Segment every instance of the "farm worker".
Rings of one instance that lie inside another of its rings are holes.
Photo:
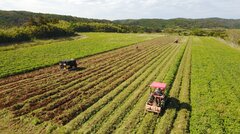
[[[148,100],[148,104],[151,105],[152,105],[152,104],[154,100],[154,95],[155,94],[151,93]]]
[[[148,104],[152,104],[154,100],[155,96],[154,98],[154,95],[160,96],[161,97],[161,98],[155,98],[157,99],[155,100],[158,102],[156,102],[158,105],[159,107],[161,99],[164,98],[163,93],[163,91],[159,88],[155,88],[157,89],[153,92],[155,93],[151,93],[148,101]]]
[[[163,97],[162,96],[163,94],[161,89],[160,88],[156,88],[155,92],[154,93],[155,95]],[[156,101],[157,105],[160,106],[160,101],[162,100],[158,97],[157,96]]]
[[[156,88],[155,93],[154,91],[155,95],[161,96],[163,94],[160,88]]]

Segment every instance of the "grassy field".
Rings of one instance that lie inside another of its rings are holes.
[[[0,58],[1,62],[0,67],[0,77],[31,70],[36,69],[41,67],[53,65],[61,60],[73,58],[78,58],[106,51],[134,44],[135,43],[155,38],[162,35],[156,34],[130,34],[108,33],[84,33],[82,38],[77,38],[72,40],[54,41],[39,41],[35,42],[9,46],[0,47],[0,54],[1,52]]]
[[[192,53],[192,65],[191,88],[191,97],[192,111],[191,115],[190,128],[191,132],[196,133],[240,133],[240,110],[239,106],[240,102],[239,98],[240,90],[240,51],[232,48],[218,41],[213,38],[196,38],[196,36],[193,40]]]
[[[239,133],[240,122],[239,117],[240,110],[238,106],[240,89],[239,81],[240,51],[225,44],[215,38],[207,37],[186,37],[164,36],[161,37],[103,53],[79,59],[76,63],[86,69],[75,71],[59,71],[58,66],[52,66],[30,72],[23,74],[0,79],[0,133],[97,133],[102,134],[113,133],[117,134],[130,133],[136,133],[140,134],[147,133],[161,134],[170,133],[174,134],[185,133]],[[166,91],[168,98],[165,108],[160,115],[148,112],[145,113],[144,108],[149,96],[149,85],[154,81],[162,81],[168,84]],[[177,38],[180,39],[180,43],[173,43]],[[157,35],[150,35],[149,39],[156,36]],[[88,38],[92,33],[87,34]],[[137,45],[139,49],[135,49]]]

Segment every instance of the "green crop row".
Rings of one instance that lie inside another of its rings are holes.
[[[189,133],[189,124],[191,108],[190,103],[190,84],[191,66],[191,50],[192,40],[191,38],[189,44],[187,48],[188,49],[187,52],[185,64],[184,68],[182,81],[181,88],[179,95],[179,106],[177,116],[173,125],[173,127],[171,131],[171,133],[177,134],[182,133]]]
[[[183,86],[184,81],[183,81],[185,66],[187,66],[186,62],[187,60],[188,53],[190,52],[190,45],[189,40],[188,40],[183,56],[182,56],[180,64],[175,78],[172,86],[169,92],[169,96],[167,105],[166,106],[166,110],[164,114],[158,121],[156,124],[156,127],[154,133],[158,134],[159,133],[169,133],[172,128],[176,115],[176,113],[179,107],[179,99],[178,101],[179,94]]]

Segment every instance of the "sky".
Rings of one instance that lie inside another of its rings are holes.
[[[240,19],[240,0],[0,0],[0,10],[19,10],[30,11],[39,13],[49,13],[74,16],[87,18],[106,19],[112,20],[121,19],[129,19],[152,18],[160,18],[164,19],[177,18],[203,18],[216,17],[232,19]]]

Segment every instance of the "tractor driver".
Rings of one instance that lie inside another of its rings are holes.
[[[155,92],[154,93],[155,95],[160,96],[160,98],[156,98],[156,102],[159,107],[160,107],[161,103],[162,104],[161,100],[163,100],[164,96],[164,95],[163,91],[159,88],[156,88]]]
[[[155,88],[157,89],[153,92],[155,93],[151,93],[149,98],[148,103],[149,104],[151,105],[153,102],[155,97],[153,96],[156,95],[161,97],[161,100],[160,98],[156,98],[156,102],[159,107],[160,105],[161,102],[160,102],[163,97],[164,99],[164,96],[163,91],[159,88]]]

